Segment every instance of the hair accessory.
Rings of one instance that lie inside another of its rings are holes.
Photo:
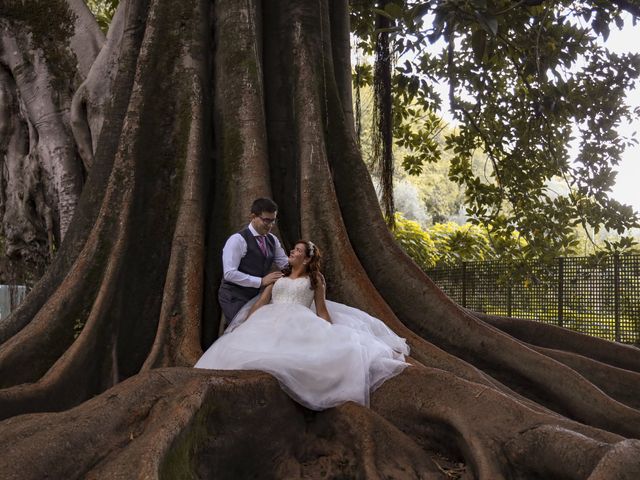
[[[315,244],[310,241],[307,242],[309,249],[309,256],[312,257],[316,254],[315,253],[316,248]]]

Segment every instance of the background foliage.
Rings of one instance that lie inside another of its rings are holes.
[[[397,157],[406,172],[414,175],[430,169],[447,154],[448,178],[464,190],[464,203],[469,221],[485,227],[493,237],[505,243],[516,233],[525,239],[519,251],[523,259],[558,256],[574,250],[580,245],[576,227],[582,227],[590,237],[606,229],[619,237],[601,246],[611,251],[626,251],[634,245],[627,232],[640,224],[638,214],[609,195],[615,179],[615,168],[625,147],[636,140],[622,137],[617,130],[623,120],[639,115],[625,104],[626,92],[636,84],[640,71],[640,55],[633,53],[618,55],[605,49],[610,29],[623,26],[623,10],[614,2],[572,2],[568,1],[518,2],[477,0],[436,2],[392,0],[373,8],[370,2],[352,1],[352,27],[361,59],[373,52],[378,32],[373,27],[376,14],[391,19],[392,46],[396,61],[393,77],[394,139]],[[371,67],[362,62],[354,68],[355,91],[372,83]],[[444,127],[440,115],[446,108],[455,118],[455,128]],[[480,171],[474,166],[474,158],[483,154],[488,165]],[[439,83],[449,85],[446,100],[440,97],[435,87]]]
[[[106,33],[110,24],[116,9],[119,3],[119,0],[85,0],[87,5],[94,14],[101,29]]]
[[[523,239],[514,234],[507,242],[495,240],[483,227],[471,224],[460,225],[454,222],[440,223],[435,224],[425,230],[415,221],[407,219],[400,213],[396,213],[396,222],[393,234],[402,247],[414,260],[422,268],[426,270],[438,266],[450,266],[457,265],[462,262],[481,261],[500,258],[504,259],[515,258],[519,250],[526,246]]]

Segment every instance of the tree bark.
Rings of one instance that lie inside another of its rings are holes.
[[[49,135],[86,178],[66,234],[48,270],[24,303],[0,329],[0,442],[8,446],[0,460],[1,478],[244,478],[254,476],[281,478],[355,477],[378,478],[482,478],[635,479],[640,473],[639,351],[556,329],[474,315],[451,302],[396,245],[386,226],[355,141],[351,106],[346,2],[300,2],[123,0],[106,39],[85,75],[80,53],[62,85],[70,86],[61,96],[52,95],[65,59],[37,47],[29,25],[0,9],[4,47],[19,38],[20,58],[38,58],[30,86],[40,85],[30,109],[51,112]],[[370,409],[350,403],[324,412],[310,412],[289,399],[270,375],[254,372],[213,372],[188,369],[217,334],[219,315],[215,294],[222,274],[219,259],[223,241],[246,221],[253,197],[272,195],[279,205],[280,233],[286,246],[301,237],[310,238],[329,254],[325,270],[330,297],[376,315],[411,343],[411,366],[373,393]],[[26,168],[46,168],[28,155],[34,123],[20,87],[27,79],[3,52],[0,74],[0,148],[14,152],[4,183],[18,183]],[[65,39],[73,45],[71,32],[95,32],[91,18],[76,15]],[[52,100],[65,97],[64,116]],[[69,0],[68,11],[81,7]]]
[[[7,1],[0,9],[0,88],[6,100],[2,106],[3,127],[0,131],[0,154],[4,162],[2,188],[2,228],[0,234],[4,240],[4,250],[10,262],[5,271],[0,273],[6,283],[25,283],[32,286],[42,273],[67,231],[82,188],[83,171],[70,130],[70,113],[72,96],[89,71],[103,44],[104,37],[83,1],[75,0],[68,3],[56,0],[46,6],[26,5],[16,1]]]

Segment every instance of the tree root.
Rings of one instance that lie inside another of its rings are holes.
[[[595,337],[588,336],[574,331],[545,323],[529,320],[495,316],[472,312],[475,316],[512,336],[532,345],[575,353],[585,357],[594,359],[600,362],[631,371],[640,372],[640,349],[632,346],[609,341]]]
[[[141,374],[66,412],[18,416],[0,423],[0,440],[7,448],[0,460],[2,479],[73,478],[109,479],[150,478],[248,478],[256,475],[277,478],[308,478],[331,477],[450,479],[438,461],[439,456],[466,464],[466,477],[482,479],[533,478],[583,480],[620,478],[633,480],[640,469],[639,442],[530,409],[487,386],[470,383],[443,371],[414,366],[389,381],[373,394],[371,409],[351,403],[323,412],[310,412],[289,399],[270,375],[257,372],[215,372],[180,368],[158,369]]]
[[[153,370],[121,384],[80,406],[65,412],[14,417],[0,424],[0,441],[8,447],[0,460],[0,470],[3,479],[75,478],[104,479],[212,477],[233,479],[254,477],[289,478],[349,477],[439,479],[444,478],[426,454],[408,437],[366,408],[351,403],[326,412],[311,412],[297,405],[282,392],[273,378],[266,374],[251,372],[228,372],[224,374],[176,368]]]
[[[611,467],[609,456],[623,456],[640,449],[640,441],[625,439],[617,435],[552,415],[534,411],[500,392],[482,385],[473,385],[446,372],[413,366],[399,376],[383,385],[372,398],[372,409],[395,425],[412,438],[419,438],[421,446],[426,450],[437,448],[451,456],[462,455],[476,478],[496,479],[505,478],[551,478],[576,479],[597,478],[596,474],[605,463]],[[623,460],[622,466],[611,470],[623,478],[636,478],[630,473],[640,468],[640,459],[631,455]]]

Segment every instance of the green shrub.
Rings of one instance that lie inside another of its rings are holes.
[[[434,243],[427,232],[424,231],[417,222],[404,218],[401,213],[395,213],[395,227],[393,233],[396,240],[409,256],[424,270],[432,268],[436,265],[437,257]]]

